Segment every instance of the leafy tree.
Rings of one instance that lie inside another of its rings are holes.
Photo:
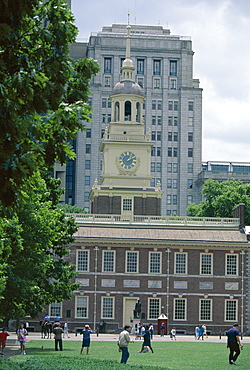
[[[58,204],[58,208],[62,210],[66,213],[75,213],[86,214],[89,212],[87,212],[83,209],[76,206],[77,205],[63,204]]]
[[[190,216],[217,217],[233,217],[233,208],[240,203],[245,203],[245,223],[250,225],[250,184],[245,184],[232,178],[223,182],[219,182],[209,179],[205,182],[202,192],[204,196],[204,200],[200,203],[198,205],[193,203],[187,208],[187,210]]]
[[[77,131],[84,128],[82,120],[89,120],[90,109],[87,105],[89,82],[93,75],[99,71],[98,63],[90,59],[83,59],[76,62],[69,58],[69,45],[75,41],[77,31],[73,16],[68,7],[62,0],[5,0],[1,2],[0,23],[0,167],[0,200],[4,206],[16,205],[21,194],[20,190],[25,180],[42,167],[47,167],[57,161],[62,164],[66,162],[66,157],[73,158],[74,154],[70,143],[76,136]]]

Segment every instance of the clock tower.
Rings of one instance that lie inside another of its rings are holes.
[[[160,183],[155,187],[150,187],[150,181],[152,177],[150,172],[151,160],[151,149],[154,144],[151,140],[151,132],[145,133],[145,127],[142,112],[144,97],[142,89],[137,83],[133,81],[133,73],[134,69],[133,62],[130,57],[130,26],[128,25],[126,52],[126,57],[121,68],[122,74],[121,81],[116,84],[110,96],[112,113],[111,114],[111,123],[106,129],[100,146],[100,150],[103,154],[103,162],[102,177],[99,184],[96,179],[90,194],[90,199],[92,203],[92,213],[99,214],[140,215],[160,215],[162,191],[160,189]]]

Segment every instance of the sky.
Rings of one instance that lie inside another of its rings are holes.
[[[79,41],[87,41],[91,33],[101,31],[103,26],[109,26],[115,23],[122,24],[127,24],[127,14],[130,13],[130,25],[159,25],[170,29],[172,35],[191,36],[194,54],[193,67],[193,78],[200,80],[200,86],[203,90],[203,150],[202,161],[213,161],[250,162],[250,151],[249,147],[250,133],[250,0],[244,0],[118,0],[71,0],[71,7],[74,14],[79,32],[78,37]]]

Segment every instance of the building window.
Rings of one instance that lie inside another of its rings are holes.
[[[156,116],[152,116],[152,125],[156,125]]]
[[[178,126],[178,117],[174,117],[173,122],[174,126]]]
[[[173,163],[173,173],[177,173],[178,171],[178,164],[177,163]]]
[[[168,117],[168,125],[171,126],[173,125],[173,117]]]
[[[193,157],[193,148],[188,148],[188,157]]]
[[[139,78],[138,76],[137,81],[137,82],[142,89],[144,86],[144,79],[143,78]]]
[[[103,272],[115,272],[115,252],[113,251],[105,251],[104,249],[103,254],[103,269],[102,267]]]
[[[89,160],[85,160],[85,169],[90,169],[91,167],[91,161]]]
[[[200,274],[203,275],[212,275],[213,273],[213,254],[209,253],[211,254],[205,253],[201,253],[200,256]]]
[[[193,142],[193,133],[189,132],[188,135],[188,140],[189,142]]]
[[[161,147],[157,147],[156,155],[159,156],[161,156]]]
[[[153,83],[153,88],[156,89],[160,89],[160,79],[158,78],[154,78]]]
[[[82,272],[88,272],[89,270],[89,250],[77,250],[77,262],[76,260],[77,271]]]
[[[152,147],[151,150],[151,156],[155,156],[156,152],[156,148],[154,147]]]
[[[108,108],[111,108],[111,101],[112,100],[108,99]]]
[[[111,86],[111,82],[109,81],[111,81],[110,76],[104,76],[104,86],[106,87],[110,87]]]
[[[107,120],[108,122],[107,121],[108,125],[111,121],[111,114],[108,114]]]
[[[62,303],[55,302],[50,304],[50,308],[49,313],[50,311],[50,316],[55,317],[57,314],[60,318],[61,316],[61,311],[62,313],[61,307],[62,309]]]
[[[187,203],[188,205],[193,203],[193,196],[192,195],[188,195],[187,198]]]
[[[168,132],[168,141],[172,141],[172,132]]]
[[[76,299],[76,315],[75,313],[76,318],[87,318],[88,316],[88,297],[81,297],[77,296]]]
[[[105,133],[105,129],[102,129],[101,132],[101,140],[103,138]]]
[[[158,100],[157,103],[158,106],[157,107],[158,110],[162,110],[162,101],[160,100]]]
[[[172,179],[167,179],[167,188],[172,188]]]
[[[104,58],[104,73],[111,73],[111,60],[113,59],[109,58]]]
[[[114,297],[102,297],[102,307],[101,309],[102,313],[101,318],[104,319],[110,319],[114,318]]]
[[[151,172],[155,172],[155,162],[151,162]]]
[[[86,152],[85,150],[86,154],[91,154],[91,144],[86,144]]]
[[[177,195],[173,195],[173,205],[177,205]]]
[[[157,117],[157,124],[160,125],[162,124],[162,117],[158,116],[160,117]]]
[[[106,123],[106,115],[104,114],[102,114],[102,123]]]
[[[170,61],[170,76],[177,76],[177,61]]]
[[[177,157],[178,155],[178,148],[174,147],[173,150],[173,157]]]
[[[85,176],[85,185],[90,185],[90,176]]]
[[[149,252],[149,273],[152,274],[160,274],[161,272],[161,252]]]
[[[86,129],[86,138],[91,138],[91,129]]]
[[[168,157],[172,157],[172,147],[168,147]]]
[[[138,273],[138,252],[127,251],[126,254],[126,273]]]
[[[188,120],[188,126],[193,126],[193,117],[189,117]]]
[[[238,313],[238,301],[236,300],[231,299],[229,300],[225,300],[225,321],[231,321],[235,322],[237,321]]]
[[[152,131],[151,134],[151,140],[154,141],[156,140],[156,131]]]
[[[174,132],[174,134],[173,141],[177,142],[178,140],[178,132]]]
[[[178,111],[178,101],[174,101],[174,110],[177,111]]]
[[[159,60],[153,60],[153,75],[160,75],[161,73],[161,61]]]
[[[126,198],[127,199],[123,199],[122,206],[123,204],[123,211],[132,211],[132,199]]]
[[[170,89],[172,90],[176,90],[177,86],[177,80],[175,79],[171,79],[170,82]]]
[[[137,59],[137,74],[144,74],[144,59]]]
[[[175,274],[186,274],[187,272],[187,253],[177,253],[176,251],[175,256]]]
[[[193,187],[193,179],[188,179],[187,182],[187,187],[188,189],[192,189]]]
[[[168,173],[172,173],[172,163],[168,163],[167,166],[167,171]]]
[[[199,317],[199,321],[205,322],[208,321],[212,321],[212,300],[208,299],[200,299],[199,303],[200,303]]]
[[[157,131],[157,141],[161,141],[161,132],[159,131]]]
[[[226,254],[226,270],[225,274],[228,275],[233,276],[237,276],[238,274],[238,255],[236,254]]]
[[[174,320],[186,320],[186,299],[176,299],[175,297],[174,302]]]
[[[152,178],[150,182],[150,186],[153,187],[155,187],[155,178]]]
[[[193,164],[192,163],[188,163],[188,173],[193,173]]]
[[[106,98],[102,98],[102,108],[106,108],[107,103],[107,99]]]
[[[188,102],[188,109],[189,111],[193,111],[193,102]]]
[[[157,162],[156,165],[156,172],[161,172],[161,162]]]
[[[173,188],[176,189],[177,189],[177,179],[173,179]]]
[[[84,202],[89,202],[89,192],[84,192]]]
[[[167,210],[166,215],[169,216],[171,215],[171,210]]]
[[[167,195],[167,204],[170,205],[172,204],[172,196],[171,195]]]
[[[168,104],[168,110],[173,110],[173,101],[169,101]]]
[[[156,100],[152,100],[152,110],[155,110],[156,108]]]
[[[157,319],[159,316],[161,312],[160,311],[161,306],[161,302],[160,298],[149,298],[148,301],[148,319],[150,320]]]

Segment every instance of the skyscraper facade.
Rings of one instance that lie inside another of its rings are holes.
[[[151,151],[151,187],[160,182],[163,191],[161,211],[162,215],[185,215],[188,204],[193,202],[197,203],[201,200],[199,190],[195,183],[198,175],[201,171],[202,157],[202,90],[199,86],[199,80],[193,78],[193,58],[192,43],[189,37],[174,36],[170,34],[170,30],[159,26],[147,26],[131,25],[131,58],[135,67],[134,76],[136,82],[141,86],[145,99],[143,105],[143,117],[147,133],[151,130],[151,139],[154,144]],[[91,35],[87,44],[77,43],[71,47],[73,58],[89,57],[99,61],[101,71],[91,80],[90,101],[93,111],[91,124],[86,122],[86,131],[79,132],[75,145],[77,157],[75,163],[68,163],[66,174],[66,203],[71,203],[90,211],[89,194],[96,178],[99,182],[102,171],[102,154],[99,150],[100,142],[105,132],[106,127],[111,123],[111,102],[109,97],[116,82],[120,80],[122,64],[125,56],[126,42],[126,25],[115,24],[109,27],[103,27],[102,31]]]

